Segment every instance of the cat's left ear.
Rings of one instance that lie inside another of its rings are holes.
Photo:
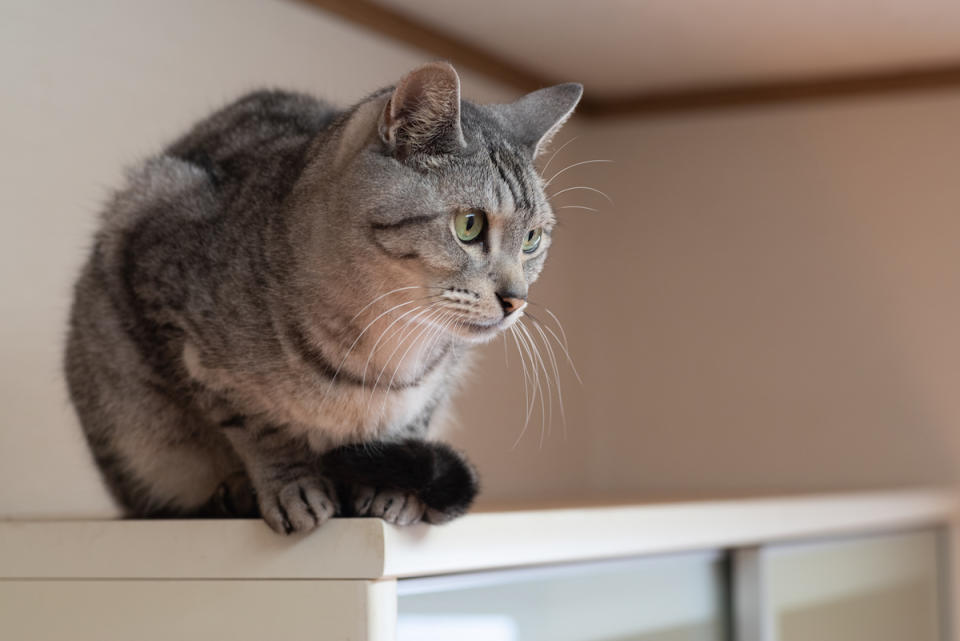
[[[583,94],[583,86],[578,83],[566,83],[535,91],[510,104],[498,106],[501,115],[506,118],[517,142],[531,150],[534,158],[546,148],[552,138],[572,114]]]
[[[414,153],[439,154],[451,153],[465,146],[460,117],[460,80],[452,65],[442,62],[434,62],[422,66],[407,74],[398,84],[385,105],[379,121],[378,130],[382,142],[394,153],[402,158]]]

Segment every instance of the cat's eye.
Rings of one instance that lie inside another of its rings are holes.
[[[458,213],[454,220],[454,226],[457,236],[462,242],[469,243],[479,238],[486,224],[485,214],[481,211],[475,210],[467,210]]]
[[[541,241],[542,235],[542,226],[528,231],[523,240],[522,248],[525,253],[533,253],[538,247]]]

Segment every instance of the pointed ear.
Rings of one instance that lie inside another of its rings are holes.
[[[532,150],[533,157],[538,156],[570,116],[582,96],[583,88],[580,83],[566,83],[542,89],[531,93],[511,104],[502,106],[502,113],[511,124],[514,135],[518,142]]]
[[[402,78],[385,105],[379,121],[378,132],[383,143],[394,153],[403,158],[415,153],[438,154],[450,153],[465,146],[460,119],[460,79],[452,66],[442,62],[434,62],[419,67]]]

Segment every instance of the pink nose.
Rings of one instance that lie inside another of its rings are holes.
[[[509,296],[503,296],[497,293],[497,297],[506,316],[522,308],[527,304],[524,298]]]

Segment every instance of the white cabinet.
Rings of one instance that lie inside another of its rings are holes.
[[[820,641],[954,641],[946,540],[956,532],[957,495],[949,489],[480,514],[471,515],[444,527],[395,528],[375,519],[334,520],[310,536],[277,537],[260,521],[94,521],[0,522],[0,641],[216,641],[310,640],[325,641]]]
[[[610,639],[640,641],[724,641],[726,637],[726,561],[722,553],[714,552],[578,564],[558,565],[529,569],[478,573],[437,578],[400,580],[398,586],[398,641],[444,641],[475,638],[487,641],[605,641]],[[483,629],[483,636],[470,637]]]
[[[870,536],[833,541],[773,546],[766,551],[766,581],[769,609],[776,641],[941,641],[945,640],[946,580],[946,560],[942,551],[942,536],[938,531],[926,530],[883,536]]]

